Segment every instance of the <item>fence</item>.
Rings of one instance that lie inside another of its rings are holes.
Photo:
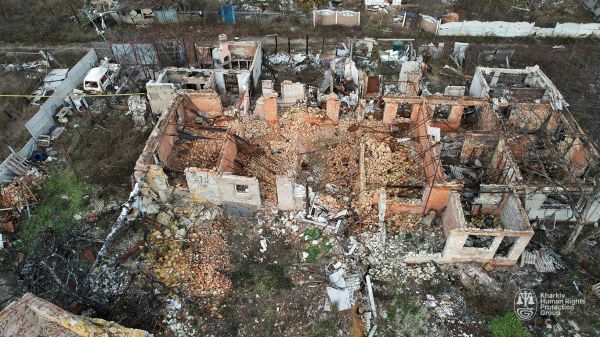
[[[176,9],[172,8],[173,9],[154,10],[154,17],[157,22],[162,23],[168,23],[179,22],[177,11]]]
[[[70,69],[66,78],[56,89],[51,97],[43,104],[35,115],[25,124],[32,137],[27,143],[18,153],[25,158],[29,157],[36,148],[37,138],[41,135],[48,134],[51,128],[55,126],[54,117],[55,112],[63,105],[64,97],[72,93],[73,89],[80,85],[89,71],[98,60],[96,53],[92,48],[87,53],[75,66]],[[0,182],[10,180],[14,175],[8,166],[11,155],[0,164]]]
[[[166,40],[162,41],[112,43],[104,42],[97,42],[92,45],[99,58],[110,58],[125,66],[144,66],[148,68],[156,70],[166,67],[179,67],[184,66],[190,63],[187,59],[185,41],[173,40]]]
[[[203,22],[208,24],[214,22],[223,22],[229,24],[234,24],[246,22],[257,21],[268,22],[272,20],[280,20],[288,23],[290,19],[294,23],[313,23],[313,13],[256,11],[242,6],[222,5],[215,10],[193,11],[180,11],[173,9],[150,10],[152,15],[147,18],[141,15],[138,18],[130,16],[126,13],[119,14],[113,13],[112,17],[119,23],[131,24],[172,23],[191,21]],[[350,12],[344,11],[344,13],[358,13],[356,12]],[[343,17],[340,21],[344,21]]]
[[[322,25],[322,26],[333,25],[338,25],[351,27],[352,26],[360,26],[360,12],[346,11],[320,10],[313,10],[313,26]]]
[[[62,106],[64,101],[64,97],[70,95],[74,89],[82,83],[84,78],[92,67],[98,62],[98,58],[94,50],[90,49],[86,55],[73,67],[70,69],[66,78],[56,89],[51,97],[41,106],[39,111],[26,123],[26,127],[32,136],[32,137],[37,138],[41,135],[48,133],[51,127],[55,126],[53,117],[58,108]]]
[[[440,36],[485,36],[508,37],[528,37],[532,36],[547,37],[589,37],[593,36],[600,37],[600,23],[557,23],[554,28],[545,28],[535,27],[535,23],[523,22],[511,22],[497,21],[491,22],[469,21],[462,22],[451,22],[442,24],[438,21],[437,25],[436,34]]]

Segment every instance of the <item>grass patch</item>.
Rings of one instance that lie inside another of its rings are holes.
[[[306,259],[306,263],[317,263],[321,255],[330,251],[332,246],[327,239],[323,237],[323,229],[311,228],[304,231],[303,236],[305,243],[308,243],[308,247],[305,250],[308,255]],[[312,241],[319,240],[316,244]]]
[[[266,297],[272,296],[280,290],[291,289],[292,286],[291,281],[285,274],[285,269],[282,265],[276,264],[272,264],[267,267],[265,271],[262,275],[258,275],[255,279],[255,284],[257,292],[260,295]]]
[[[410,301],[402,295],[398,294],[394,299],[391,304],[386,310],[387,318],[386,317],[387,324],[382,332],[383,336],[421,336],[425,334],[425,329],[427,321],[427,313],[426,309],[417,303]]]
[[[253,288],[255,293],[262,297],[270,297],[282,290],[292,289],[292,285],[291,280],[285,275],[285,267],[280,264],[259,265],[253,264],[247,264],[241,263],[240,268],[231,274],[231,279],[235,289],[246,288]]]
[[[309,263],[316,263],[318,260],[318,258],[321,253],[319,246],[315,245],[311,246],[307,249],[308,256],[305,260]]]
[[[322,237],[323,231],[320,229],[314,228],[310,228],[312,229],[307,229],[303,234],[304,239],[305,241],[309,241],[316,240]]]
[[[316,337],[326,337],[335,336],[337,331],[336,332],[336,327],[335,320],[331,318],[319,321],[311,327],[311,336]]]
[[[276,314],[275,305],[269,304],[266,308],[262,315],[263,319],[262,320],[262,325],[258,335],[262,337],[262,336],[267,337],[276,335],[276,330],[275,332],[276,326],[275,327],[276,319]]]
[[[30,247],[41,234],[47,229],[51,229],[58,235],[62,234],[75,223],[74,214],[88,210],[87,202],[83,199],[87,194],[91,192],[91,185],[77,179],[72,171],[68,170],[60,170],[51,173],[47,181],[42,190],[41,201],[33,210],[32,217],[27,220],[20,232],[20,237],[24,247]]]
[[[513,312],[509,312],[504,315],[493,318],[488,325],[488,327],[491,331],[491,337],[532,337],[533,335],[527,330],[523,324],[523,321],[519,320],[517,316]]]

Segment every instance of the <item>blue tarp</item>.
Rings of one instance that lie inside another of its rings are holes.
[[[220,14],[222,19],[225,24],[234,24],[236,23],[235,18],[235,7],[231,5],[221,5],[220,10]]]
[[[160,23],[171,23],[178,22],[177,11],[177,10],[173,8],[174,9],[155,10],[154,13],[155,20]]]

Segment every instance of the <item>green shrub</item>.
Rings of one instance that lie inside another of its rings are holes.
[[[311,229],[307,229],[303,234],[304,234],[305,241],[310,241],[320,239],[323,233],[324,232],[320,229],[312,228]]]
[[[305,262],[312,263],[317,263],[322,255],[327,253],[331,250],[332,246],[328,238],[323,236],[323,229],[312,228],[306,230],[303,234],[304,242],[308,244],[305,250],[308,254]],[[313,241],[318,240],[318,243],[314,244]]]
[[[502,316],[496,317],[491,320],[488,326],[492,333],[492,337],[531,337],[533,336],[526,328],[523,323],[513,312],[509,312]]]
[[[91,185],[77,179],[72,171],[68,170],[60,170],[50,174],[48,180],[44,186],[41,193],[40,202],[33,210],[31,218],[27,219],[20,231],[20,236],[23,247],[29,247],[46,229],[50,228],[58,235],[63,233],[75,224],[74,215],[80,212],[84,212],[88,209],[84,198],[91,190]]]
[[[319,256],[321,252],[319,246],[314,245],[307,248],[308,257],[306,259],[307,262],[310,263],[317,263],[318,259]]]

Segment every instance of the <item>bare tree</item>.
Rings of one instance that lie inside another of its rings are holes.
[[[587,217],[592,207],[599,198],[600,188],[600,181],[597,180],[591,193],[586,194],[576,201],[571,202],[571,208],[576,220],[576,224],[574,228],[562,249],[561,253],[565,255],[570,254],[576,246],[576,242],[586,223],[586,219],[583,217]],[[596,235],[591,235],[590,238]],[[583,204],[583,208],[580,206]]]

